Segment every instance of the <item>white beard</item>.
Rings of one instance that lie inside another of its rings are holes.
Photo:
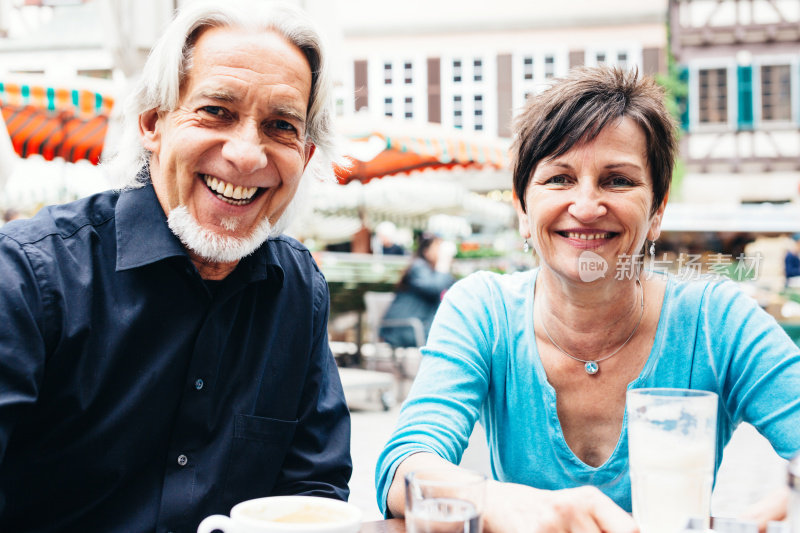
[[[309,194],[309,186],[306,179],[301,179],[293,198],[275,225],[271,225],[267,218],[261,221],[251,234],[243,238],[219,235],[202,227],[183,204],[171,210],[167,218],[169,228],[177,236],[184,246],[205,260],[217,263],[229,263],[238,261],[254,252],[270,237],[279,235],[283,232],[299,210],[299,206],[304,204]],[[221,221],[221,225],[230,231],[234,231],[239,220],[226,218]]]
[[[267,218],[261,221],[251,234],[243,238],[237,237],[220,235],[202,227],[188,211],[187,207],[182,205],[171,210],[168,216],[168,225],[172,232],[179,238],[183,245],[203,259],[216,263],[227,263],[236,262],[249,255],[261,246],[270,236],[273,230],[272,226]]]

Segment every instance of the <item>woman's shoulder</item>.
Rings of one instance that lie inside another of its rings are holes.
[[[532,282],[535,278],[536,270],[532,270],[509,273],[501,273],[490,271],[477,271],[470,274],[456,282],[452,289],[467,290],[487,290],[495,292],[517,294],[522,293],[524,288],[528,287],[532,289]]]
[[[667,279],[667,296],[665,300],[665,305],[677,309],[687,310],[698,307],[711,312],[726,312],[734,303],[739,307],[760,307],[755,299],[748,294],[748,286],[741,284],[720,276],[709,277],[701,279],[685,279],[677,276],[669,275]]]
[[[516,272],[506,274],[488,271],[476,271],[457,281],[445,294],[445,299],[462,309],[466,306],[486,308],[514,308],[518,306],[523,306],[528,295],[532,293],[536,272],[532,271]]]

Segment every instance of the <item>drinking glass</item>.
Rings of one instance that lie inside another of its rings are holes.
[[[642,533],[676,533],[692,518],[703,519],[705,529],[709,527],[711,489],[713,481],[716,439],[717,395],[711,392],[685,389],[646,388],[628,390],[626,401],[629,460],[632,496],[633,516]]]
[[[407,475],[405,481],[405,521],[407,533],[482,533],[482,515],[484,506],[486,487],[486,477],[482,474],[466,471],[439,470],[434,469],[416,471]]]

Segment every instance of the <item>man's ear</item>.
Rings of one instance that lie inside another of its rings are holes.
[[[151,153],[158,153],[160,146],[160,131],[158,128],[160,115],[156,109],[151,109],[139,115],[139,130],[142,146]]]
[[[647,240],[654,241],[658,239],[660,235],[663,216],[669,197],[669,193],[668,191],[663,200],[651,219],[650,227],[648,231]]]
[[[307,140],[305,148],[305,156],[304,171],[311,159],[315,152],[316,148],[314,144]]]

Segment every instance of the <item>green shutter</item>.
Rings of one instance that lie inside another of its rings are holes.
[[[737,66],[737,73],[738,101],[738,117],[737,124],[739,130],[752,130],[754,125],[753,114],[753,94],[752,71],[752,66]]]
[[[676,96],[676,101],[678,108],[680,119],[680,124],[683,131],[689,131],[689,122],[690,118],[689,113],[689,106],[688,97],[689,91],[685,89],[682,95]],[[689,80],[689,68],[683,65],[679,67],[679,72],[678,76],[680,82],[684,88],[688,88]]]

